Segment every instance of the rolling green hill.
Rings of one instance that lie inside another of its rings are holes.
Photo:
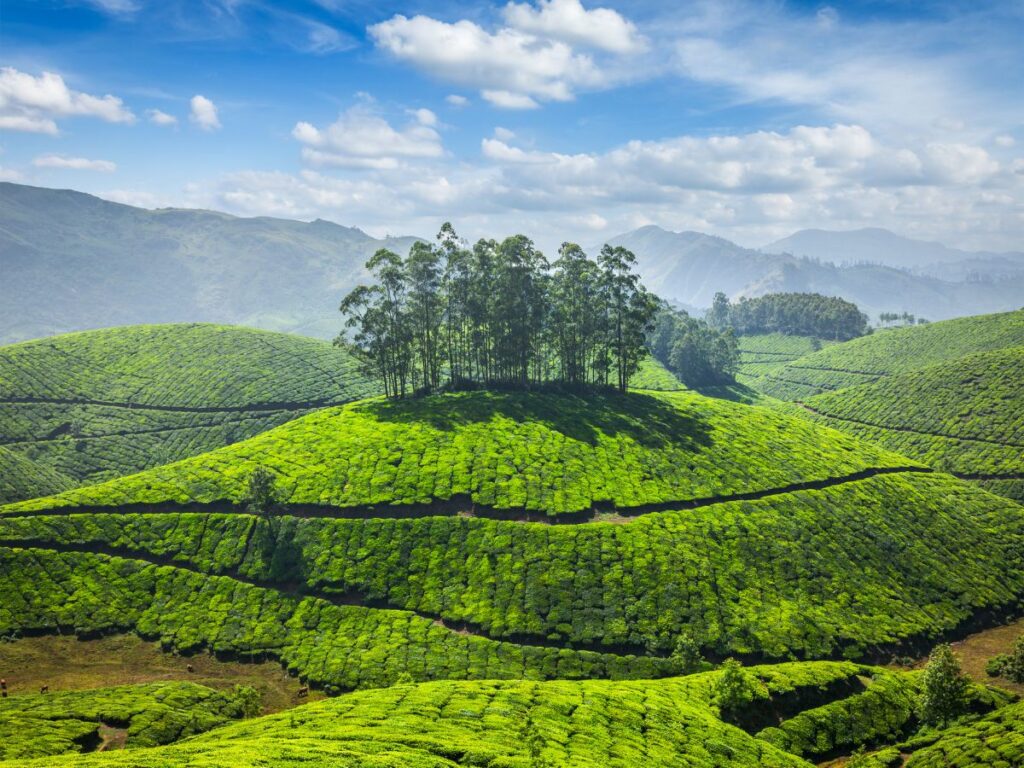
[[[700,768],[714,766],[808,768],[816,755],[900,736],[912,719],[909,697],[915,686],[913,676],[847,663],[803,663],[750,668],[746,673],[753,686],[754,704],[723,715],[711,705],[719,672],[655,681],[627,682],[536,682],[522,681],[450,682],[399,686],[350,694],[285,713],[230,725],[171,746],[120,753],[69,756],[25,763],[29,766],[133,766],[137,768],[217,765],[275,767],[302,764],[329,766],[391,766],[407,768],[457,768],[461,766],[609,768],[639,765]],[[984,691],[973,694],[991,707]]]
[[[977,481],[988,489],[1024,501],[1024,346],[972,355],[934,367],[881,378],[876,382],[817,395],[806,400],[801,407],[818,421],[919,460],[942,471]]]
[[[670,671],[663,663],[682,632],[690,632],[709,655],[748,654],[762,658],[853,654],[913,641],[962,626],[979,613],[1002,613],[1024,593],[1022,507],[803,419],[684,392],[588,396],[476,392],[396,402],[374,400],[321,410],[233,446],[106,483],[2,508],[0,541],[23,581],[6,585],[0,611],[2,632],[132,630],[176,648],[272,652],[304,677],[343,688],[379,684],[405,672],[417,679],[472,676],[609,676]],[[239,505],[250,471],[261,465],[277,473],[283,505],[270,517],[249,516]],[[237,613],[227,616],[213,608],[229,595]],[[312,640],[326,632],[338,640],[320,648]],[[35,601],[14,597],[39,588]]]
[[[54,470],[21,454],[0,445],[0,504],[47,494],[52,494],[77,486],[76,482]]]
[[[802,400],[820,393],[873,382],[884,377],[939,365],[976,353],[1024,345],[1024,310],[999,314],[973,316],[908,328],[882,331],[805,355],[780,367],[772,367],[756,376],[747,375],[742,381],[767,395],[784,400]]]
[[[4,482],[6,500],[38,496],[63,487],[100,481],[198,454],[252,436],[323,405],[342,403],[376,393],[376,387],[359,373],[348,353],[318,340],[241,328],[198,324],[127,327],[84,332],[0,347],[0,448],[32,461],[38,468],[35,481]]]
[[[950,729],[942,734],[934,743],[912,754],[905,764],[906,768],[1011,768],[1024,764],[1024,702],[1002,708],[975,722]]]
[[[738,345],[740,353],[740,363],[738,372],[738,380],[744,383],[755,377],[774,371],[799,358],[817,351],[836,342],[813,337],[788,335],[779,333],[747,335],[738,337]]]

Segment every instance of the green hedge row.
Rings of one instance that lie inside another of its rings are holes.
[[[678,512],[652,513],[620,525],[604,523],[558,526],[455,517],[356,520],[282,517],[268,521],[232,514],[89,514],[0,518],[0,540],[88,546],[98,544],[179,559],[211,574],[237,571],[249,579],[301,584],[318,592],[350,593],[391,606],[478,625],[492,638],[528,636],[537,640],[670,651],[684,627],[711,653],[800,654],[815,657],[861,649],[958,626],[975,612],[1013,606],[1024,591],[1024,509],[944,475],[908,473],[880,476],[829,488]]]
[[[505,643],[456,632],[408,612],[343,605],[249,585],[227,577],[211,576],[119,558],[90,554],[2,548],[0,566],[0,635],[59,630],[87,634],[133,631],[146,638],[159,638],[165,647],[184,653],[206,650],[245,657],[269,654],[278,658],[292,671],[315,684],[346,689],[389,685],[405,674],[417,680],[455,679],[659,677],[672,671],[673,665],[666,659],[605,654]]]
[[[1018,768],[1024,764],[1024,704],[1016,704],[999,709],[974,723],[949,729],[933,744],[913,753],[905,763],[906,768]]]
[[[17,452],[0,445],[0,505],[42,494],[55,494],[72,487],[76,484],[71,479],[48,467],[33,461]]]
[[[100,724],[126,729],[126,746],[130,748],[162,745],[203,732],[246,714],[242,691],[222,692],[188,682],[162,682],[80,691],[56,691],[46,694],[19,695],[0,699],[0,760],[24,759],[94,748],[100,740]]]

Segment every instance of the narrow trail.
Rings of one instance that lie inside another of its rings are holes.
[[[157,567],[169,567],[212,578],[225,578],[260,589],[266,589],[297,600],[308,598],[322,600],[337,606],[390,611],[415,615],[454,634],[474,636],[495,643],[592,652],[608,656],[647,656],[661,659],[668,655],[652,654],[642,647],[617,646],[613,648],[594,643],[581,643],[551,640],[545,637],[516,633],[503,637],[492,636],[479,624],[444,617],[440,614],[395,606],[385,600],[369,598],[364,594],[349,590],[343,593],[310,587],[306,584],[278,582],[247,577],[236,570],[208,571],[189,561],[176,559],[168,555],[160,555],[144,550],[93,542],[71,544],[31,539],[0,539],[0,548],[42,551],[56,553],[91,554],[140,562]]]
[[[257,403],[239,406],[218,406],[214,407],[161,405],[85,399],[41,398],[24,397],[0,399],[0,405],[59,405],[64,406],[85,405],[120,408],[132,410],[142,410],[181,413],[246,413],[268,411],[283,411],[333,407],[351,403],[352,399],[342,400],[282,401]]]
[[[758,500],[801,491],[822,490],[889,474],[910,473],[933,473],[932,469],[923,465],[867,468],[851,474],[747,492],[648,504],[622,508],[599,503],[583,511],[552,515],[524,509],[497,508],[474,503],[468,496],[457,496],[447,500],[417,505],[387,505],[340,507],[296,504],[283,506],[282,516],[306,518],[357,519],[408,519],[443,516],[488,519],[510,522],[555,525],[601,522],[624,524],[651,513],[697,509],[730,502]],[[169,514],[194,512],[240,514],[249,514],[245,509],[227,502],[175,505],[170,504],[75,507],[65,507],[0,513],[0,518],[63,516],[110,513],[129,514]]]
[[[1024,444],[981,438],[969,437],[937,432],[932,432],[904,427],[880,424],[858,419],[837,416],[817,409],[800,401],[796,401],[797,405],[809,412],[824,418],[890,431],[969,442],[988,444],[1016,448],[1024,450]]]

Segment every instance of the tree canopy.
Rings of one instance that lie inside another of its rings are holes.
[[[709,323],[716,328],[732,327],[740,335],[780,332],[784,334],[810,336],[839,340],[848,340],[868,333],[868,318],[855,304],[836,297],[829,297],[814,293],[783,293],[769,294],[753,299],[744,297],[732,304],[723,293],[717,293],[707,317]]]
[[[690,317],[686,312],[674,310],[667,305],[663,305],[655,319],[654,327],[648,337],[648,342],[651,353],[687,386],[696,387],[732,383],[739,363],[739,352],[737,339],[731,328],[718,329],[703,321]]]
[[[643,287],[634,271],[636,257],[623,247],[604,246],[594,261],[576,244],[564,243],[551,264],[526,236],[516,234],[501,241],[482,239],[470,248],[447,222],[440,230],[435,244],[416,242],[405,259],[386,249],[381,249],[365,264],[376,280],[374,285],[357,287],[340,303],[352,338],[339,337],[339,342],[351,346],[371,374],[380,379],[388,396],[401,397],[412,393],[483,386],[522,387],[551,382],[573,385],[613,385],[623,392],[647,351],[645,342],[658,306],[655,298]]]

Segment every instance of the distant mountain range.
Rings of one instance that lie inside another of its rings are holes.
[[[81,329],[127,324],[181,321],[203,321],[241,324],[331,339],[342,326],[337,307],[343,294],[367,277],[363,265],[372,252],[385,246],[405,255],[416,237],[376,239],[359,230],[320,220],[309,223],[273,218],[241,218],[211,211],[175,209],[147,210],[110,202],[83,193],[0,183],[0,344]],[[650,225],[608,240],[636,252],[646,286],[665,298],[691,308],[708,307],[717,290],[734,298],[776,291],[814,291],[853,300],[872,317],[883,311],[907,311],[933,320],[1020,308],[1024,303],[1024,254],[970,253],[901,238],[882,229],[834,233],[808,229],[760,250],[745,249],[727,240],[694,232],[673,233]]]
[[[319,220],[310,223],[270,218],[240,218],[212,211],[172,209],[146,210],[106,201],[83,193],[0,183],[0,344],[68,331],[126,324],[181,321],[205,321],[241,324],[331,339],[343,325],[337,308],[343,295],[364,277],[363,263],[383,245],[405,254],[415,238],[374,239],[362,231]]]
[[[934,320],[1024,307],[1024,254],[975,254],[900,237],[884,230],[860,230],[852,232],[804,231],[759,250],[748,249],[724,239],[695,232],[670,232],[655,226],[647,226],[609,239],[610,244],[625,246],[636,253],[643,282],[662,297],[690,307],[708,307],[716,291],[723,291],[732,298],[784,291],[805,291],[840,296],[856,303],[872,318],[882,311],[908,312]]]

